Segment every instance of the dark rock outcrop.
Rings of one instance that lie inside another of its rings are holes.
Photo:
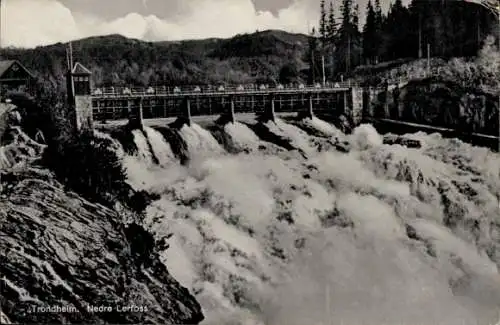
[[[201,308],[193,296],[169,275],[154,249],[155,244],[151,235],[135,224],[125,226],[118,213],[101,205],[93,204],[70,192],[66,192],[50,172],[40,169],[24,167],[15,170],[3,171],[1,177],[3,188],[0,193],[0,287],[2,291],[0,298],[2,318],[18,323],[86,323],[91,322],[128,323],[197,324],[203,319]],[[110,307],[110,311],[90,311],[91,307]],[[67,308],[66,313],[56,308]]]
[[[388,134],[390,135],[385,135],[383,139],[383,143],[386,144],[392,145],[396,144],[410,148],[421,148],[422,145],[420,141],[418,140],[407,138],[403,136],[393,135],[395,134]]]
[[[46,147],[45,145],[41,145],[30,138],[18,127],[9,127],[4,134],[3,141],[0,141],[0,170],[11,168],[15,166],[25,165],[31,162],[37,161],[40,158]]]
[[[401,119],[405,121],[453,129],[457,129],[462,132],[472,132],[493,135],[497,135],[498,131],[498,120],[497,115],[498,97],[492,94],[485,92],[478,88],[471,88],[453,81],[448,80],[441,78],[428,78],[428,79],[410,82],[405,88],[401,90],[400,99],[401,105],[403,106]],[[391,102],[390,106],[394,106]]]

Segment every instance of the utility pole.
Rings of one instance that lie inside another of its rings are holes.
[[[418,58],[421,59],[423,54],[422,47],[422,37],[421,20],[421,14],[419,11],[419,15],[418,32],[418,43],[419,41],[418,48]]]
[[[74,66],[73,56],[73,52],[72,41],[70,41],[68,42],[69,56],[69,65],[70,71],[72,71]]]
[[[348,35],[348,42],[347,55],[346,64],[347,62],[346,72],[350,73],[351,57],[351,41],[350,32]]]
[[[326,84],[326,80],[325,69],[325,59],[323,54],[322,56],[322,80],[323,88]]]
[[[311,53],[312,73],[312,80],[311,80],[313,85],[314,85],[316,78],[316,67],[315,60],[316,56],[315,55],[315,51],[313,50],[312,49]]]
[[[316,50],[317,42],[315,34],[316,34],[314,27],[313,27],[311,31],[311,35],[313,44],[312,49],[310,49],[311,53],[311,68],[310,66],[311,74],[311,84],[315,85],[314,84],[316,81]]]
[[[476,14],[477,24],[477,48],[480,49],[481,45],[481,29],[480,18],[480,14],[479,9]]]
[[[430,43],[427,43],[427,71],[429,77],[430,75]]]
[[[67,49],[66,47],[66,51],[67,67],[67,71],[71,71],[70,55],[69,50],[69,45]]]

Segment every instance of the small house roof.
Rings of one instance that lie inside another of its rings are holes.
[[[4,74],[13,64],[16,61],[14,60],[3,60],[1,61],[0,62],[0,76]]]
[[[81,63],[77,62],[76,62],[71,73],[73,74],[82,75],[90,75],[92,74],[90,70],[84,67]]]
[[[32,78],[34,78],[34,77],[29,70],[24,67],[19,61],[15,60],[0,60],[0,78],[2,78],[5,73],[15,64],[21,68],[24,71]]]

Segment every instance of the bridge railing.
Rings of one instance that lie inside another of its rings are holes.
[[[194,85],[184,86],[177,86],[125,87],[112,87],[98,88],[94,89],[92,95],[99,97],[110,97],[128,95],[153,95],[182,95],[208,93],[215,93],[219,94],[241,92],[241,93],[250,92],[266,92],[273,91],[277,92],[282,91],[302,91],[341,88],[339,89],[353,87],[358,85],[357,83],[350,81],[346,81],[344,82],[332,82],[324,84],[306,85],[285,85],[267,86],[263,85],[215,86],[198,86]]]
[[[92,95],[99,97],[110,97],[128,95],[135,95],[139,96],[146,95],[176,95],[174,94],[184,95],[202,93],[220,93],[218,94],[241,92],[255,92],[262,91],[264,92],[286,90],[294,90],[298,91],[305,90],[343,88],[349,88],[359,86],[359,82],[351,80],[346,81],[328,82],[324,85],[320,84],[310,85],[297,84],[283,85],[265,85],[251,84],[219,86],[209,85],[158,86],[134,87],[129,87],[123,86],[98,88],[94,89]],[[423,79],[432,76],[436,76],[442,74],[441,67],[432,67],[429,72],[424,70],[406,71],[404,73],[392,71],[386,75],[386,80],[390,80],[390,82],[406,83],[411,80]]]

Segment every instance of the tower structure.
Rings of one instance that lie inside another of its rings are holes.
[[[72,112],[73,126],[76,132],[78,133],[92,130],[93,126],[91,89],[91,71],[84,67],[81,63],[77,62],[73,67],[71,71],[68,72],[68,96],[70,108]]]

